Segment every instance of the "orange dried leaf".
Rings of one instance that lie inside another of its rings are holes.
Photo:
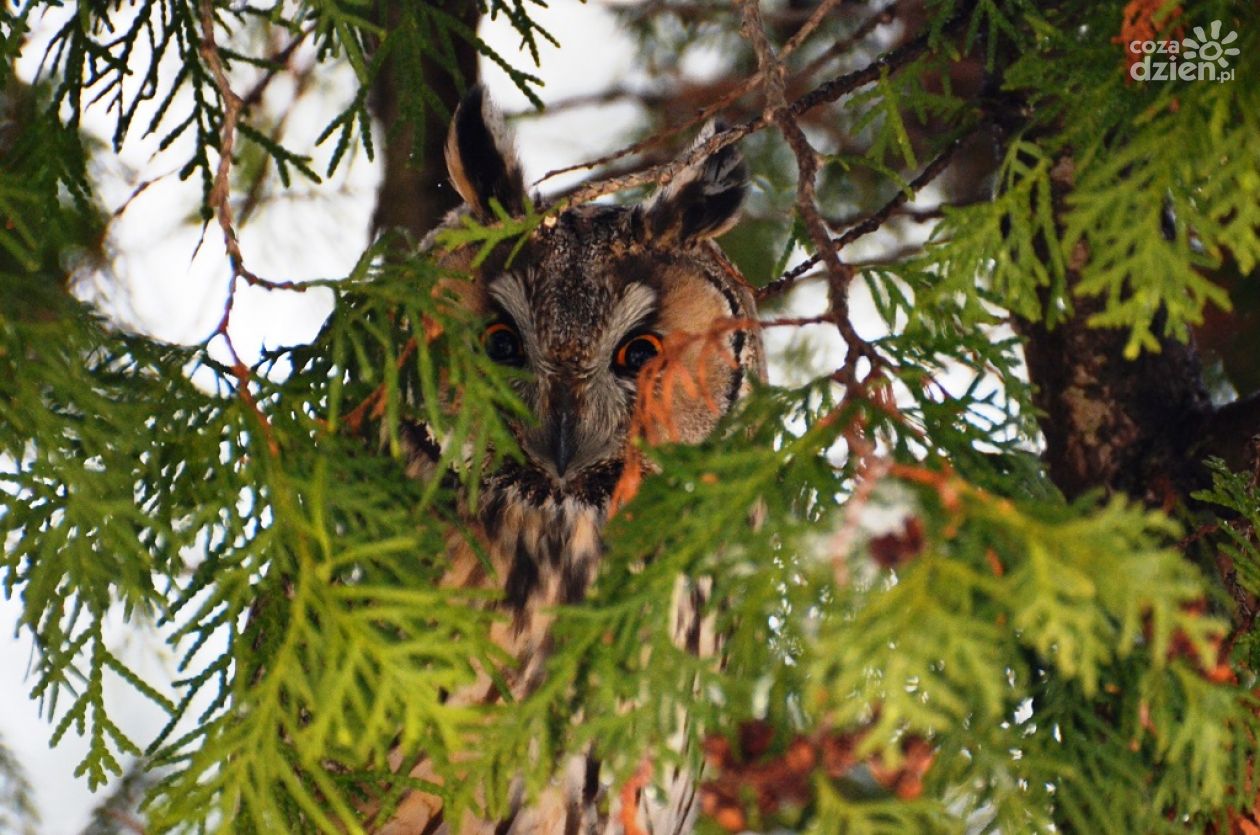
[[[620,795],[621,805],[620,816],[625,835],[647,835],[637,822],[638,798],[643,788],[647,786],[651,775],[651,769],[650,762],[645,759],[641,764],[636,774],[631,777],[622,788]]]
[[[1174,25],[1183,13],[1180,5],[1171,3],[1167,0],[1132,0],[1124,7],[1119,35],[1112,37],[1112,42],[1124,46],[1126,59],[1125,73],[1128,78],[1130,68],[1143,60],[1141,52],[1129,48],[1132,43],[1167,41],[1170,37],[1182,38],[1183,28]]]
[[[608,514],[610,519],[615,516],[618,510],[630,502],[637,494],[642,482],[643,475],[641,454],[635,448],[630,448],[626,457],[621,475],[615,485],[609,501],[609,507]]]

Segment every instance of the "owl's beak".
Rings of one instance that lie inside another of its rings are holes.
[[[551,405],[552,415],[547,431],[548,452],[554,464],[557,476],[563,477],[572,460],[577,447],[576,432],[576,403],[572,393],[567,387],[563,387]]]

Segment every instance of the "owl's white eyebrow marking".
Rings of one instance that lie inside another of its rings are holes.
[[[512,273],[505,273],[492,281],[488,287],[489,294],[515,318],[521,325],[520,319],[528,317],[529,307],[524,285],[520,278]]]
[[[515,323],[528,347],[533,349],[534,331],[532,312],[523,282],[516,274],[508,273],[489,283],[488,293],[508,314]]]
[[[628,285],[620,298],[613,306],[610,312],[605,333],[612,343],[618,343],[631,331],[642,324],[644,319],[654,311],[656,304],[656,292],[646,284],[636,282]]]

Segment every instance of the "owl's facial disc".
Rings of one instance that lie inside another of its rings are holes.
[[[661,350],[662,342],[656,333],[638,328],[622,338],[613,351],[608,368],[593,367],[588,375],[558,373],[548,387],[546,418],[542,426],[544,451],[541,457],[549,461],[556,478],[563,481],[571,469],[622,457],[628,412],[633,409],[635,384],[643,366]],[[616,334],[626,323],[614,321],[611,332]],[[614,312],[639,309],[632,305],[619,305]],[[602,339],[597,345],[595,360],[599,359],[598,352],[607,348]],[[648,305],[646,296],[636,300]]]
[[[633,386],[627,388],[607,379],[609,373],[582,374],[578,369],[551,366],[542,371],[522,392],[534,406],[536,424],[517,428],[518,439],[523,451],[534,466],[543,471],[560,487],[579,479],[585,469],[621,459],[626,429],[634,401]]]
[[[633,206],[588,204],[547,209],[545,220],[522,240],[480,252],[477,247],[458,247],[443,254],[443,266],[474,280],[445,282],[452,298],[486,318],[481,347],[490,359],[523,371],[512,379],[514,389],[536,418],[511,427],[526,461],[510,465],[512,483],[531,486],[529,495],[606,505],[624,461],[627,435],[639,387],[652,385],[654,420],[664,426],[645,427],[645,435],[694,444],[707,438],[753,379],[762,377],[759,334],[740,323],[756,316],[751,289],[713,240],[735,224],[747,187],[747,170],[732,143],[701,157],[695,154],[724,128],[710,122],[673,176],[648,200]],[[504,211],[519,218],[542,197],[528,197],[519,160],[483,90],[475,86],[458,109],[445,147],[450,177],[465,206],[441,227],[454,228],[464,213],[483,223],[497,223]],[[669,344],[672,348],[659,380],[639,380],[639,370]],[[425,246],[435,247],[441,236],[430,236]]]
[[[543,264],[499,276],[487,286],[494,317],[482,337],[486,352],[499,363],[516,365],[529,373],[516,382],[516,390],[537,417],[533,425],[516,425],[517,439],[530,464],[561,489],[582,481],[584,471],[594,468],[605,470],[623,457],[625,436],[635,401],[637,371],[661,348],[661,338],[652,328],[657,292],[641,282],[616,280],[611,273],[551,270]]]

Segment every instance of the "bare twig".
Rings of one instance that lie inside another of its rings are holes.
[[[763,112],[763,118],[768,121],[776,120],[786,109],[785,90],[785,69],[783,63],[775,53],[765,33],[760,8],[759,0],[743,0],[739,3],[742,18],[741,31],[752,47],[758,63],[758,75],[765,94],[766,108]]]
[[[824,20],[843,0],[822,0],[806,22],[795,32],[780,51],[779,56],[779,61],[786,61],[794,51],[802,45]]]
[[[722,131],[672,162],[647,168],[632,174],[596,180],[576,191],[565,201],[563,205],[578,205],[618,191],[655,183],[663,185],[671,180],[679,171],[767,126],[768,122],[761,116]],[[925,32],[914,39],[886,53],[862,68],[835,78],[793,101],[789,106],[790,115],[797,117],[822,104],[833,102],[864,85],[878,80],[882,74],[896,72],[916,59],[929,48],[932,33]],[[689,122],[660,132],[650,138],[610,155],[578,165],[551,171],[538,180],[536,184],[562,173],[603,165],[656,144],[711,117],[721,108],[715,103]],[[968,20],[974,2],[965,2],[942,29],[940,34],[953,34]],[[753,88],[761,80],[755,75],[737,87],[722,100],[733,99]]]
[[[857,260],[845,260],[846,265],[857,273],[870,268],[899,264],[907,259],[920,253],[924,250],[924,243],[913,243],[897,247],[884,252],[874,257]],[[796,284],[812,281],[825,280],[828,276],[824,268],[806,273],[796,278]]]
[[[885,266],[899,263],[910,257],[921,253],[925,246],[921,243],[914,243],[905,245],[885,252],[877,257],[848,262],[856,270],[861,270],[873,267]]]
[[[531,107],[505,114],[508,119],[513,120],[530,119],[554,114],[563,111],[597,106],[625,100],[630,100],[648,108],[656,107],[665,99],[661,94],[648,90],[637,90],[627,86],[616,85],[596,93],[575,95],[549,102],[544,110]]]
[[[288,69],[293,55],[297,49],[314,31],[313,26],[302,31],[291,39],[288,44],[267,59],[271,65],[266,72],[255,84],[245,96],[242,103],[246,109],[260,102],[264,93],[276,76],[283,70]]]
[[[230,84],[215,37],[214,0],[202,0],[200,7],[200,17],[202,41],[198,51],[209,68],[222,102],[223,114],[219,140],[219,159],[208,200],[209,207],[214,210],[233,272],[233,282],[238,278],[244,278],[249,284],[275,290],[305,291],[305,285],[295,282],[272,282],[258,276],[246,268],[233,225],[233,214],[230,201],[230,177],[236,133],[246,101],[236,94]],[[261,87],[255,89],[261,97]]]
[[[980,203],[981,199],[972,199],[956,202],[944,202],[932,207],[924,208],[905,207],[904,205],[893,210],[887,219],[903,219],[916,223],[924,223],[943,218],[947,208],[962,208]],[[846,231],[864,222],[869,218],[869,214],[859,214],[846,217],[826,218],[827,222],[833,231]]]
[[[121,828],[138,835],[145,835],[146,829],[142,821],[132,814],[127,812],[115,809],[105,809],[104,816],[110,818]]]
[[[535,181],[534,186],[563,174],[607,165],[660,144],[672,137],[706,122],[764,82],[760,68],[685,122],[658,131],[647,138],[599,158],[549,171]],[[548,112],[606,102],[628,97],[635,97],[650,107],[659,97],[644,93],[632,94],[622,88],[615,88],[601,95],[577,97],[549,105]],[[790,55],[803,44],[831,10],[843,0],[825,0],[783,48],[780,54],[780,61],[785,62]],[[860,39],[889,17],[890,6],[860,26],[846,42]],[[642,167],[638,162],[631,170]]]
[[[225,246],[235,277],[239,275],[248,277],[233,227],[232,209],[230,203],[230,174],[236,133],[244,102],[231,88],[215,38],[214,6],[212,0],[202,0],[200,18],[202,33],[202,42],[199,50],[202,58],[210,70],[222,102],[223,112],[218,152],[219,160],[208,201],[215,213],[224,238]]]
[[[869,17],[846,37],[837,41],[801,69],[797,75],[798,79],[805,79],[810,77],[822,67],[835,58],[848,53],[858,43],[863,40],[879,26],[892,22],[897,17],[898,3],[892,2]]]
[[[776,124],[797,160],[798,178],[796,198],[797,210],[816,249],[816,259],[822,259],[827,273],[830,318],[840,333],[847,347],[844,364],[838,373],[841,381],[851,388],[856,382],[856,368],[859,357],[866,356],[874,366],[878,361],[878,355],[870,345],[858,335],[849,318],[848,290],[855,272],[840,259],[838,249],[817,207],[815,184],[818,168],[818,156],[787,106],[784,95],[785,70],[782,63],[774,53],[765,34],[758,0],[742,0],[743,34],[749,41],[757,57],[761,75],[765,80],[766,108],[762,118]]]
[[[220,158],[208,201],[218,220],[233,273],[230,279],[223,314],[217,327],[210,337],[222,336],[232,360],[232,373],[237,379],[237,394],[257,418],[271,456],[279,456],[279,445],[269,421],[258,405],[250,388],[252,374],[240,357],[230,336],[229,327],[235,300],[238,279],[244,278],[248,283],[273,289],[305,290],[304,286],[291,282],[279,283],[267,281],[256,276],[245,267],[233,226],[230,199],[230,175],[235,137],[244,102],[231,88],[215,38],[213,0],[202,0],[200,19],[203,39],[199,49],[202,58],[210,69],[222,101],[223,113],[219,147]]]
[[[608,3],[604,5],[619,10],[624,10],[639,20],[654,16],[669,14],[677,17],[681,20],[692,22],[708,20],[729,13],[731,7],[725,3],[667,2],[653,0],[638,6],[628,6],[621,3]],[[790,7],[766,12],[766,16],[776,25],[790,25],[806,20],[811,11],[806,8],[794,8]]]
[[[670,138],[709,120],[756,87],[762,81],[759,73],[747,78],[714,102],[704,108],[695,116],[679,124],[665,128],[638,142],[598,158],[548,171],[534,182],[534,186],[566,173],[604,166],[658,145]],[[645,185],[654,181],[656,177],[647,177],[643,182],[609,189],[586,200],[639,185]],[[613,183],[628,175],[615,174],[582,187],[583,189],[601,182]],[[636,163],[634,169],[642,168],[642,164]],[[652,166],[650,170],[656,170],[659,166]]]
[[[859,414],[844,434],[848,448],[849,460],[856,460],[853,488],[846,503],[842,524],[832,537],[829,547],[837,585],[842,588],[847,585],[847,559],[856,541],[866,509],[877,488],[886,479],[893,460],[875,454],[876,448],[865,431],[864,421]]]
[[[961,141],[961,137],[953,142],[925,167],[921,173],[882,207],[853,226],[831,242],[837,249],[841,249],[861,237],[878,229],[903,205],[916,193],[938,176],[948,165]],[[781,293],[790,287],[804,274],[821,260],[819,255],[815,255],[787,271],[779,278],[759,290],[757,295],[760,302]]]
[[[266,156],[246,191],[240,204],[239,223],[243,226],[262,203],[264,186],[273,167],[270,156]],[[309,29],[297,36],[271,60],[277,62],[243,99],[247,109],[260,100],[281,65],[287,67],[295,49],[308,34]],[[292,101],[297,102],[308,92],[312,85],[317,64],[313,64],[294,73],[296,85]],[[291,105],[282,114],[272,129],[270,138],[277,143],[285,130],[293,110]]]
[[[639,159],[623,161],[609,166],[602,172],[605,177],[619,177],[631,175],[640,170],[646,165],[659,165],[668,162],[670,158],[658,153],[653,153]],[[571,205],[572,196],[586,187],[586,183],[578,182],[549,195],[550,199],[558,204]]]

